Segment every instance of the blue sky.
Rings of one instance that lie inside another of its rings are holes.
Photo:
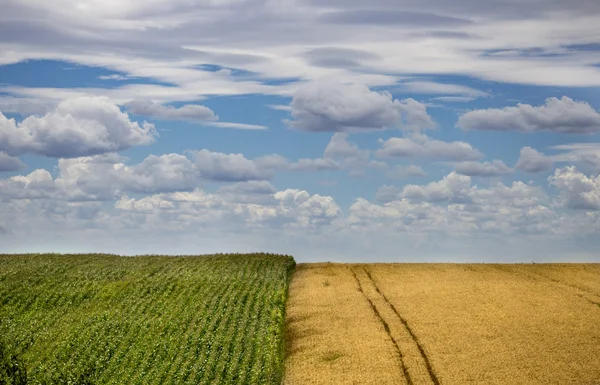
[[[0,252],[88,252],[189,254],[264,250],[291,254],[301,261],[598,261],[600,222],[600,30],[600,6],[583,0],[569,3],[534,0],[516,2],[377,1],[371,4],[333,0],[140,1],[102,2],[88,0],[51,7],[42,1],[8,1],[0,19],[0,240]]]

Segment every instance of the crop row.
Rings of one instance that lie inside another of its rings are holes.
[[[158,256],[124,257],[108,255],[45,255],[0,256],[0,333],[5,349],[21,359],[27,371],[28,384],[70,383],[119,384],[279,383],[282,372],[283,317],[289,274],[295,265],[292,257],[267,254],[250,254],[189,257],[165,257]]]

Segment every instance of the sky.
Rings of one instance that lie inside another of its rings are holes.
[[[118,0],[1,0],[0,27],[0,253],[43,252],[104,252],[122,254],[192,254],[265,251],[294,255],[298,261],[411,262],[600,262],[600,2],[593,0],[462,0],[452,1],[432,0]]]

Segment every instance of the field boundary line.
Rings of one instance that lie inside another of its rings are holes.
[[[539,281],[544,280],[553,284],[552,286],[559,288],[566,292],[569,292],[587,301],[592,304],[596,305],[600,309],[600,300],[592,300],[586,296],[591,296],[600,298],[600,295],[588,290],[585,290],[579,287],[547,276],[539,273],[533,272],[525,271],[516,266],[514,270],[508,269],[501,265],[491,265],[495,268],[507,273],[516,272],[522,275]]]
[[[593,296],[598,297],[600,298],[600,294],[597,293],[591,290],[577,286],[568,282],[553,278],[537,272],[531,272],[531,274],[533,274],[537,276],[542,277],[553,282],[564,285],[576,290],[581,291]],[[518,271],[523,271],[520,267]]]
[[[425,351],[417,337],[410,327],[407,321],[399,312],[396,308],[388,299],[383,293],[380,289],[370,273],[365,267],[361,268],[364,270],[367,276],[373,284],[376,290],[382,297],[387,304],[390,307],[401,322],[415,343],[425,363],[426,368],[431,380],[435,385],[439,385],[440,382],[435,373],[432,365]]]
[[[408,385],[412,385],[414,384],[406,366],[404,361],[402,352],[399,346],[396,341],[392,336],[390,328],[388,324],[380,313],[371,299],[367,295],[364,291],[361,283],[355,272],[352,268],[348,267],[350,271],[355,279],[358,285],[358,290],[369,303],[373,311],[380,322],[384,326],[385,331],[395,348],[398,354],[399,359],[402,372],[408,384]]]

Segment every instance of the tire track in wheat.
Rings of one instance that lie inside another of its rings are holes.
[[[421,358],[414,357],[414,352],[412,355],[413,360],[412,360],[416,367],[414,369],[418,370],[424,366],[425,367],[429,378],[432,383],[436,385],[440,385],[440,382],[436,375],[430,360],[418,338],[409,325],[407,321],[400,313],[397,309],[388,299],[380,289],[369,271],[364,267],[362,268],[375,290],[381,297],[384,303],[389,307],[400,322],[410,338],[413,345],[415,346],[405,346],[406,350],[416,347]],[[413,369],[413,367],[409,365],[409,370]],[[414,373],[412,377],[416,377]]]
[[[374,303],[364,291],[362,283],[353,269],[349,268],[358,285],[358,290],[364,297],[369,303],[373,311],[380,322],[383,325],[384,329],[395,348],[400,362],[400,367],[404,376],[404,377],[409,385],[413,384],[412,378],[404,361],[404,357],[401,349],[396,340],[392,335],[389,325],[383,317],[377,308]]]

